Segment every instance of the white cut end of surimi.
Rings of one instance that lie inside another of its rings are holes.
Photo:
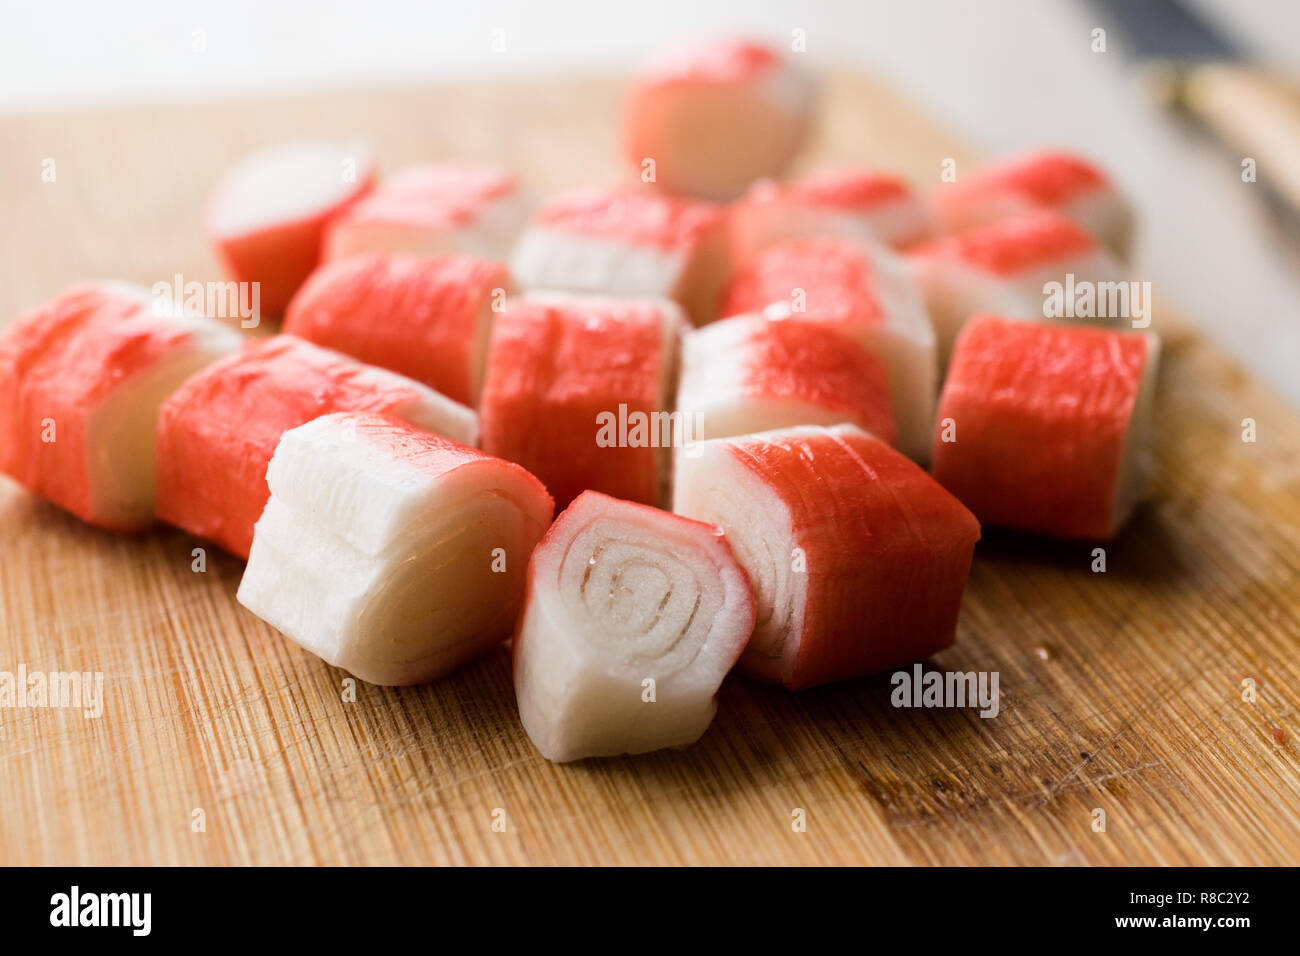
[[[690,456],[678,455],[672,507],[675,512],[724,527],[730,547],[750,578],[756,603],[755,632],[745,652],[748,660],[770,663],[753,669],[767,680],[777,673],[786,644],[796,642],[804,621],[809,577],[793,559],[802,543],[796,535],[793,515],[780,490],[746,467],[725,439],[706,441],[694,447]],[[760,437],[775,434],[800,434],[799,428],[756,434]]]
[[[1114,499],[1111,527],[1116,532],[1126,524],[1139,503],[1146,497],[1156,465],[1152,447],[1152,435],[1155,413],[1155,395],[1161,351],[1161,339],[1154,333],[1142,333],[1148,352],[1132,415],[1123,443]]]
[[[242,604],[314,654],[372,684],[402,685],[434,680],[501,642],[509,633],[522,597],[527,557],[550,521],[552,504],[539,483],[523,469],[421,431],[388,416],[336,412],[285,432],[266,473],[271,496],[258,523],[238,598]]]
[[[372,174],[373,161],[369,148],[360,143],[308,142],[269,149],[252,155],[233,168],[223,180],[208,209],[207,226],[218,237],[236,237],[316,217],[338,206],[357,193],[359,184],[367,182]]]
[[[204,320],[189,343],[114,389],[89,418],[87,442],[91,481],[95,490],[96,508],[118,527],[143,526],[153,522],[156,488],[156,431],[159,406],[191,375],[237,349],[242,341],[239,333],[213,320]],[[194,318],[175,320],[190,325]]]
[[[375,175],[373,156],[362,143],[297,143],[265,150],[241,162],[222,179],[205,205],[205,230],[228,279],[255,286],[262,314],[281,315],[296,291],[320,261],[322,242],[328,225],[372,188]]]
[[[749,582],[717,528],[647,507],[587,491],[559,517],[531,558],[527,601],[514,640],[514,679],[522,724],[541,753],[554,762],[641,752],[690,744],[703,734],[715,714],[717,689],[745,646],[755,621]]]
[[[675,47],[664,52],[641,72],[628,99],[624,119],[624,150],[629,160],[644,177],[648,160],[654,163],[654,181],[674,193],[718,200],[733,200],[754,180],[782,172],[799,150],[808,129],[814,91],[811,79],[774,50],[757,44],[731,41],[714,41]]]
[[[1063,212],[1083,226],[1109,248],[1120,261],[1127,262],[1132,254],[1135,227],[1133,210],[1117,190],[1112,188],[1093,191],[1081,196],[1063,206]]]

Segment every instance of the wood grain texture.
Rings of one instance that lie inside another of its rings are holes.
[[[93,531],[0,478],[0,668],[103,671],[106,711],[96,720],[65,709],[0,710],[0,863],[674,863],[1087,864],[1296,863],[1300,858],[1297,687],[1300,681],[1300,417],[1171,319],[1156,315],[1167,344],[1155,442],[1161,471],[1152,500],[1109,552],[1107,573],[1092,574],[1090,549],[989,532],[978,549],[955,647],[930,663],[944,669],[999,671],[1003,706],[994,720],[967,710],[895,710],[887,675],[794,694],[735,677],[724,684],[717,720],[700,744],[683,751],[555,767],[536,754],[517,721],[505,649],[432,687],[398,690],[362,686],[355,704],[340,701],[342,674],[295,647],[235,603],[241,563],[213,552],[205,574],[191,571],[192,538],[168,530],[130,539]],[[217,277],[198,230],[202,198],[221,171],[246,150],[290,137],[366,133],[390,169],[430,157],[511,162],[541,192],[617,176],[613,150],[619,83],[605,77],[343,93],[274,100],[0,118],[0,314],[5,320],[86,276],[115,276],[143,282]],[[868,80],[840,75],[827,84],[825,119],[809,159],[891,166],[931,183],[943,157],[970,158],[897,97]],[[1242,443],[1241,422],[1257,421],[1258,442]],[[56,182],[41,182],[43,159],[55,160]],[[807,832],[793,832],[793,809],[806,810]],[[194,809],[206,811],[206,832],[191,832]],[[1105,833],[1092,831],[1094,807],[1107,813]],[[1256,681],[1257,700],[1243,701],[1243,679]],[[492,830],[495,809],[505,811],[506,832]]]

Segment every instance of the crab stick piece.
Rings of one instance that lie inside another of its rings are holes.
[[[1132,242],[1133,216],[1128,203],[1108,176],[1094,164],[1078,156],[1056,151],[1039,151],[1011,158],[939,186],[932,197],[945,229],[950,232],[961,232],[1012,215],[1034,209],[1052,209],[1069,216],[1102,241],[1121,260],[1128,260]]]
[[[1001,219],[958,236],[943,238],[913,250],[907,257],[921,286],[938,341],[941,367],[946,367],[954,341],[963,323],[973,314],[990,313],[1031,318],[1044,316],[1046,283],[1065,281],[1067,276],[1092,282],[1106,282],[1119,280],[1121,271],[1117,262],[1085,229],[1066,216],[1045,209]]]
[[[158,517],[184,530],[212,541],[238,556],[248,557],[255,524],[267,501],[266,468],[284,431],[336,410],[386,413],[466,445],[476,442],[476,413],[420,383],[286,334],[247,343],[241,350],[195,374],[164,402],[158,417]]]
[[[405,685],[433,681],[503,642],[511,633],[522,602],[528,557],[550,522],[554,505],[539,481],[523,469],[391,417],[369,413],[333,413],[288,430],[281,436],[265,474],[270,496],[257,524],[247,565],[237,593],[240,603],[312,653],[372,684]]]
[[[729,216],[733,260],[745,262],[764,248],[776,243],[805,238],[837,237],[865,243],[877,242],[898,250],[932,238],[937,234],[937,219],[929,203],[902,178],[886,174],[848,170],[829,170],[784,183],[763,179],[731,207]]]
[[[871,432],[892,445],[897,438],[888,385],[888,371],[883,362],[852,339],[832,328],[751,314],[721,320],[684,334],[677,410],[680,420],[691,427],[693,440],[703,440],[801,425],[851,423]]]
[[[833,328],[850,337],[883,362],[888,370],[890,398],[897,429],[899,450],[921,462],[928,457],[937,382],[935,335],[918,286],[903,261],[883,248],[868,249],[846,240],[832,238],[797,240],[768,247],[734,274],[722,297],[721,314],[727,316],[757,311]]]
[[[1117,534],[1142,496],[1153,464],[1147,452],[1160,341],[1153,334],[978,316],[969,321],[959,337],[941,399],[934,441],[933,475],[988,525],[1016,528],[1061,538],[1107,540]]]
[[[832,427],[802,427],[702,442],[694,455],[678,456],[674,492],[674,511],[720,527],[752,582],[757,603],[757,624],[739,667],[756,677],[797,689],[886,670],[924,658],[953,644],[959,607],[980,525],[967,509],[924,471],[882,441],[849,424]]]
[[[589,491],[577,498],[557,519],[529,560],[526,603],[513,642],[514,680],[522,725],[540,752],[554,762],[686,746],[700,738],[714,718],[718,687],[743,650],[754,625],[755,607],[748,580],[718,528],[672,514]]]
[[[146,288],[115,282],[81,284],[12,323],[0,335],[0,471],[88,523],[111,530],[136,531],[153,524],[155,488],[155,429],[160,404],[188,376],[239,347],[239,333],[216,321],[186,314],[169,300],[154,299]]]
[[[374,192],[332,223],[325,237],[324,258],[330,260],[371,252],[390,252],[426,256],[466,255],[488,259],[504,259],[521,231],[532,207],[532,198],[513,176],[500,170],[453,164],[414,166],[381,183]]]
[[[625,154],[644,180],[653,169],[654,181],[673,193],[717,200],[734,200],[753,180],[782,173],[806,139],[814,94],[812,80],[774,49],[756,43],[730,40],[716,40],[669,47],[646,64],[636,79],[625,106],[623,140]]]
[[[462,257],[425,259],[377,252],[326,263],[313,274],[292,301],[286,315],[283,331],[368,362],[409,376],[462,403],[475,404],[480,388],[494,311],[514,289],[504,264]]]
[[[524,466],[543,481],[561,509],[587,488],[648,505],[662,498],[676,423],[670,412],[679,334],[685,320],[676,306],[666,301],[613,299],[561,294],[533,294],[509,301],[495,322],[481,404],[483,450]]]
[[[319,262],[323,237],[327,225],[372,188],[376,172],[369,150],[357,144],[312,142],[272,148],[248,157],[225,176],[209,199],[205,215],[206,232],[228,277],[234,281],[259,283],[260,309],[279,316],[297,289]]]
[[[714,204],[682,200],[635,187],[621,190],[588,190],[563,196],[541,207],[511,256],[511,271],[524,289],[563,290],[619,296],[666,298],[678,302],[697,325],[713,318],[718,292],[728,271],[726,222],[723,208]]]

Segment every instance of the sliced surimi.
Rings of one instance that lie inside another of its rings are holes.
[[[1128,203],[1108,175],[1093,163],[1079,156],[1057,151],[1038,151],[1009,158],[940,185],[932,197],[946,231],[960,232],[1015,214],[1038,208],[1053,209],[1073,218],[1110,248],[1119,259],[1127,260],[1132,245],[1133,215]]]
[[[671,454],[673,421],[670,416],[680,329],[685,323],[679,309],[668,301],[617,299],[565,294],[532,294],[509,301],[495,322],[480,407],[483,450],[522,465],[543,481],[561,509],[582,491],[590,489],[650,505],[661,499]]]
[[[523,596],[528,558],[552,518],[552,502],[539,481],[519,467],[383,414],[335,412],[284,432],[266,471],[270,497],[256,527],[249,560],[238,591],[238,601],[311,652],[371,683],[401,686],[433,680],[491,649],[511,634]]]
[[[527,601],[513,641],[514,679],[521,721],[541,754],[555,761],[641,752],[690,744],[704,733],[715,714],[717,689],[746,644],[754,624],[754,604],[748,580],[718,528],[645,506],[587,491],[558,517],[529,561]]]
[[[144,288],[115,281],[79,285],[11,324],[0,335],[0,468],[33,491],[92,524],[123,531],[141,529],[154,521],[155,431],[160,404],[186,377],[240,346],[239,333],[213,320],[187,315],[168,299],[155,298]]]
[[[769,245],[790,240],[833,236],[865,243],[878,242],[898,250],[929,239],[937,233],[937,218],[928,201],[902,178],[883,173],[849,170],[826,170],[788,182],[760,181],[729,210],[731,243],[733,259],[742,263]]]
[[[877,672],[916,661],[951,645],[979,524],[966,508],[919,467],[875,437],[851,425],[803,427],[701,442],[693,456],[678,456],[673,511],[722,527],[734,553],[750,577],[757,601],[757,624],[739,666],[754,676],[796,689]]]
[[[768,247],[734,274],[722,298],[721,315],[727,316],[757,311],[832,327],[853,338],[888,366],[891,401],[898,432],[898,448],[917,461],[924,461],[928,455],[937,385],[936,339],[918,286],[904,262],[883,248],[868,249],[844,239],[802,239]]]
[[[360,144],[309,142],[267,149],[244,160],[225,176],[209,199],[205,216],[205,229],[228,276],[235,281],[259,283],[259,307],[268,313],[279,316],[300,284],[319,263],[323,237],[328,224],[373,187],[375,173],[370,149]]]
[[[640,187],[617,189],[594,189],[568,194],[542,205],[510,257],[511,271],[524,289],[564,290],[617,296],[666,298],[678,302],[697,325],[713,318],[717,295],[728,271],[726,222],[723,208],[714,204],[674,198]]]
[[[941,398],[934,440],[933,474],[987,525],[1010,527],[1065,538],[1108,540],[1119,531],[1145,490],[1152,466],[1148,447],[1160,341],[1154,334],[978,316],[969,321],[959,336]]]
[[[887,366],[854,340],[832,328],[751,314],[723,319],[684,334],[676,411],[684,431],[692,441],[764,431],[798,425],[852,423],[893,444],[897,437],[889,391]]]
[[[332,223],[325,237],[324,258],[330,260],[371,252],[404,253],[425,256],[467,255],[487,259],[505,259],[525,223],[533,205],[531,197],[514,176],[501,170],[450,163],[415,166],[381,182],[374,192]]]
[[[241,350],[191,377],[163,403],[158,419],[158,514],[161,519],[247,558],[255,524],[267,501],[266,469],[283,432],[332,411],[384,412],[461,443],[474,444],[477,433],[477,415],[470,409],[417,382],[285,334],[246,344]]]
[[[954,341],[963,323],[974,314],[989,313],[1030,319],[1044,317],[1047,283],[1065,283],[1067,275],[1084,282],[1112,282],[1120,280],[1121,267],[1094,238],[1073,219],[1048,210],[1038,210],[998,220],[960,235],[937,240],[909,252],[909,260],[925,295],[927,307],[938,338],[941,366],[947,365]]]
[[[718,200],[735,199],[754,179],[779,174],[792,161],[807,135],[815,89],[809,77],[772,47],[739,40],[707,40],[668,47],[646,64],[636,78],[625,105],[623,139],[625,153],[643,181],[652,173],[653,180],[671,192]]]
[[[377,252],[326,263],[315,271],[289,305],[283,331],[416,379],[461,403],[472,404],[477,401],[494,310],[514,288],[504,264],[464,257],[422,258]]]

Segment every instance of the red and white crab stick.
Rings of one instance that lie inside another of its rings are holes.
[[[330,260],[370,252],[395,252],[426,256],[467,255],[489,259],[505,259],[526,221],[533,201],[514,176],[501,170],[452,164],[414,166],[380,183],[373,193],[334,221],[325,235],[324,258]]]
[[[718,294],[728,269],[725,209],[713,204],[673,198],[639,187],[618,189],[594,189],[568,194],[543,205],[515,248],[510,261],[512,273],[524,289],[563,290],[620,296],[668,298],[681,304],[696,325],[713,318]]]
[[[898,250],[929,239],[937,234],[937,219],[929,202],[903,179],[888,174],[850,170],[826,170],[788,182],[759,181],[729,212],[733,259],[742,263],[769,245],[789,240],[833,236],[867,243],[878,242]]]
[[[1042,208],[1053,209],[1073,218],[1104,243],[1122,260],[1127,260],[1132,243],[1133,215],[1128,203],[1108,175],[1093,163],[1079,156],[1057,151],[1038,151],[1007,159],[940,185],[932,197],[945,228],[951,232],[960,232],[1015,214]]]
[[[833,328],[752,314],[724,319],[684,334],[676,411],[691,440],[702,440],[800,425],[852,423],[893,444],[897,437],[889,391],[887,366],[855,341]]]
[[[474,405],[479,392],[494,311],[514,289],[504,264],[464,257],[427,258],[377,253],[328,262],[315,271],[289,305],[283,331],[416,379],[459,402]]]
[[[952,645],[961,599],[980,526],[972,514],[923,470],[877,438],[849,424],[830,428],[802,427],[699,443],[695,455],[678,455],[674,492],[674,511],[720,527],[753,584],[758,612],[756,628],[739,667],[759,678],[798,689],[885,670],[918,660]]]
[[[908,258],[921,285],[938,340],[941,366],[946,366],[955,339],[963,323],[974,314],[987,313],[1026,318],[1044,317],[1047,282],[1063,283],[1069,274],[1077,281],[1117,281],[1122,273],[1118,264],[1094,237],[1075,221],[1054,211],[1039,210],[1002,219],[957,236],[945,237],[911,251]]]
[[[716,691],[745,646],[754,625],[755,609],[748,579],[718,528],[652,508],[586,491],[561,514],[530,558],[526,604],[513,641],[514,679],[521,720],[531,739],[544,756],[556,762],[690,745],[704,733],[716,712]]]
[[[0,335],[0,468],[25,486],[91,524],[118,531],[138,530],[154,522],[155,432],[160,403],[188,376],[239,347],[240,334],[214,320],[186,315],[167,300],[154,300],[146,288],[115,282],[80,284],[11,324]]]
[[[267,149],[244,160],[226,175],[208,201],[205,218],[206,231],[228,276],[235,281],[259,283],[259,304],[262,311],[279,316],[298,287],[320,261],[323,236],[329,223],[372,188],[376,174],[370,150],[359,144],[312,142]]]
[[[902,260],[882,248],[868,249],[847,240],[831,238],[791,241],[768,247],[735,273],[722,297],[721,314],[725,316],[760,311],[797,321],[827,325],[853,338],[887,365],[892,408],[898,431],[898,448],[920,462],[928,457],[937,382],[935,336],[919,288]]]
[[[436,679],[501,643],[512,632],[523,597],[528,557],[551,521],[553,505],[540,482],[521,468],[386,415],[335,412],[284,432],[266,471],[270,497],[258,521],[238,601],[312,653],[368,682],[385,685],[407,685]]]
[[[158,517],[184,530],[211,540],[238,556],[247,557],[255,524],[267,501],[266,469],[283,432],[332,411],[362,411],[387,413],[466,445],[476,442],[476,413],[420,383],[286,334],[247,343],[241,350],[195,374],[164,402],[158,417]]]
[[[1062,538],[1106,540],[1117,534],[1144,492],[1152,465],[1147,450],[1160,343],[1154,334],[978,316],[967,323],[958,340],[940,402],[934,444],[933,475],[986,524],[1020,529]]]
[[[564,294],[534,294],[510,300],[495,322],[480,405],[483,450],[524,466],[544,482],[561,509],[587,488],[651,505],[662,497],[670,460],[674,422],[670,415],[679,333],[685,322],[676,306],[667,301],[614,299]]]
[[[653,168],[654,180],[671,192],[718,200],[734,199],[755,179],[780,174],[798,152],[808,132],[814,89],[810,78],[774,49],[757,43],[734,40],[715,40],[671,46],[649,61],[636,78],[625,107],[623,140],[625,154],[643,180]]]

